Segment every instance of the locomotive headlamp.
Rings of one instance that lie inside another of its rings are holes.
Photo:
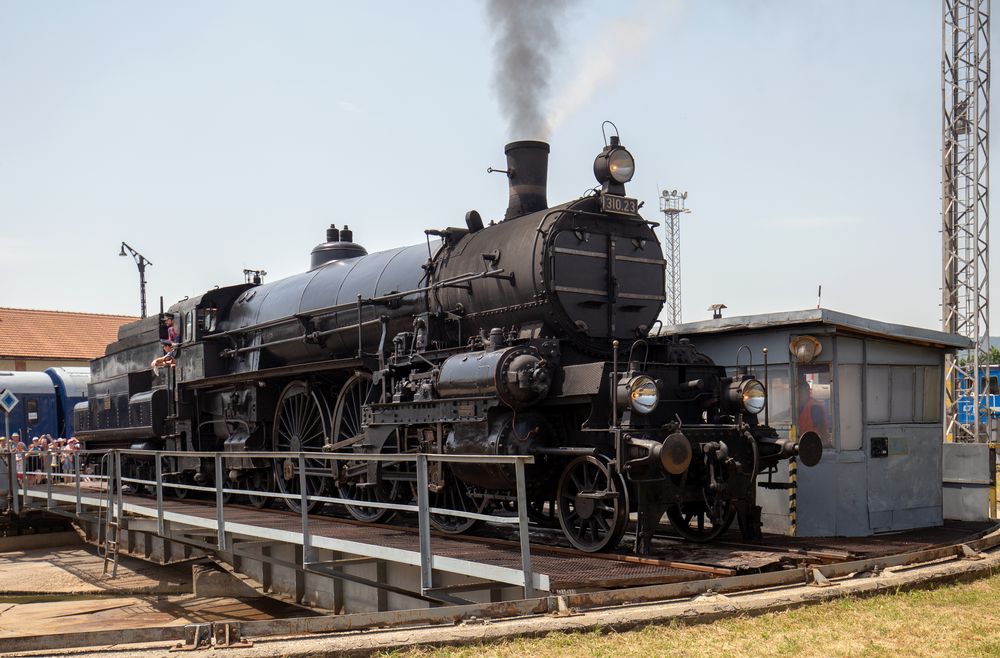
[[[743,409],[748,413],[755,415],[763,411],[766,401],[766,391],[764,386],[759,380],[753,379],[749,379],[742,382],[739,387],[740,402]]]
[[[619,381],[617,389],[618,404],[623,407],[630,406],[635,412],[643,414],[651,413],[657,406],[659,399],[659,393],[655,381],[650,377],[643,375],[627,377]]]
[[[611,178],[620,183],[624,183],[630,181],[634,173],[634,160],[631,154],[623,148],[612,150],[608,157],[608,167]]]
[[[631,180],[634,174],[635,168],[634,158],[624,147],[620,146],[617,136],[612,136],[611,144],[603,149],[594,162],[594,173],[598,182],[603,183],[610,181],[619,184],[623,184]]]

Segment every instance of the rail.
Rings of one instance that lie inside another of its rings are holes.
[[[165,489],[214,495],[216,515],[216,547],[223,552],[229,548],[226,533],[226,497],[242,496],[294,501],[299,505],[302,542],[302,563],[304,567],[320,566],[310,527],[309,510],[314,502],[415,513],[418,521],[421,594],[433,598],[434,588],[431,514],[502,524],[518,524],[522,581],[525,599],[534,597],[535,590],[529,539],[528,507],[525,466],[534,462],[533,456],[514,455],[494,456],[411,453],[385,454],[258,451],[252,452],[149,451],[125,449],[99,450],[62,450],[36,452],[3,452],[0,467],[6,469],[6,491],[9,510],[17,514],[33,509],[54,510],[53,488],[57,483],[70,484],[74,487],[74,513],[79,516],[83,514],[84,493],[100,493],[108,516],[119,518],[124,515],[125,486],[139,490],[149,487],[155,496],[157,535],[166,536]],[[513,465],[516,477],[517,516],[499,515],[430,505],[429,462]],[[413,463],[416,476],[416,504],[329,496],[311,493],[308,478],[319,476],[330,477],[336,461]],[[164,481],[164,464],[166,457],[206,460],[213,464],[213,474],[225,474],[225,459],[265,461],[276,473],[278,464],[291,462],[294,476],[298,478],[298,494],[225,487],[226,477],[214,477],[211,485]],[[124,475],[122,467],[123,456],[152,461],[152,479]],[[33,505],[29,489],[36,492],[44,483],[45,503]]]

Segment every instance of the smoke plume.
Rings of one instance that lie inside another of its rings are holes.
[[[550,85],[551,65],[550,58],[557,52],[560,31],[557,24],[563,13],[572,0],[487,0],[487,9],[494,36],[494,47],[496,59],[495,86],[502,112],[508,120],[510,138],[515,139],[547,139],[549,127],[546,117],[546,106]]]
[[[560,90],[545,120],[545,125],[551,130],[555,130],[571,115],[585,106],[601,87],[614,81],[620,69],[629,67],[640,56],[656,29],[666,22],[667,15],[677,13],[681,8],[683,0],[644,0],[638,3],[633,15],[619,18],[602,27],[604,34],[600,40],[595,40],[595,46],[587,49],[576,73],[567,86]]]

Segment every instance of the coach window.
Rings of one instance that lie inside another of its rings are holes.
[[[29,424],[34,424],[38,422],[38,401],[35,399],[30,399],[26,401],[27,420]]]

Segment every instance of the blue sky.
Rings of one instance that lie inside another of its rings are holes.
[[[503,145],[512,139],[493,92],[492,38],[482,3],[458,0],[434,2],[181,1],[155,3],[0,0],[0,273],[2,305],[129,314],[139,309],[135,263],[116,254],[125,239],[155,263],[148,272],[151,306],[242,279],[243,267],[265,268],[270,280],[304,270],[328,223],[349,224],[369,251],[423,241],[423,229],[459,224],[469,208],[498,219],[506,207],[506,180],[485,170],[503,164]],[[896,322],[938,328],[940,321],[940,3],[936,0],[576,1],[564,13],[548,108],[565,110],[551,136],[549,203],[575,198],[594,185],[591,161],[602,145],[601,120],[614,120],[638,167],[628,193],[645,201],[647,218],[657,220],[657,187],[687,189],[692,213],[683,218],[684,319],[705,319],[709,303],[724,302],[732,315],[812,307],[820,283],[825,307]]]

